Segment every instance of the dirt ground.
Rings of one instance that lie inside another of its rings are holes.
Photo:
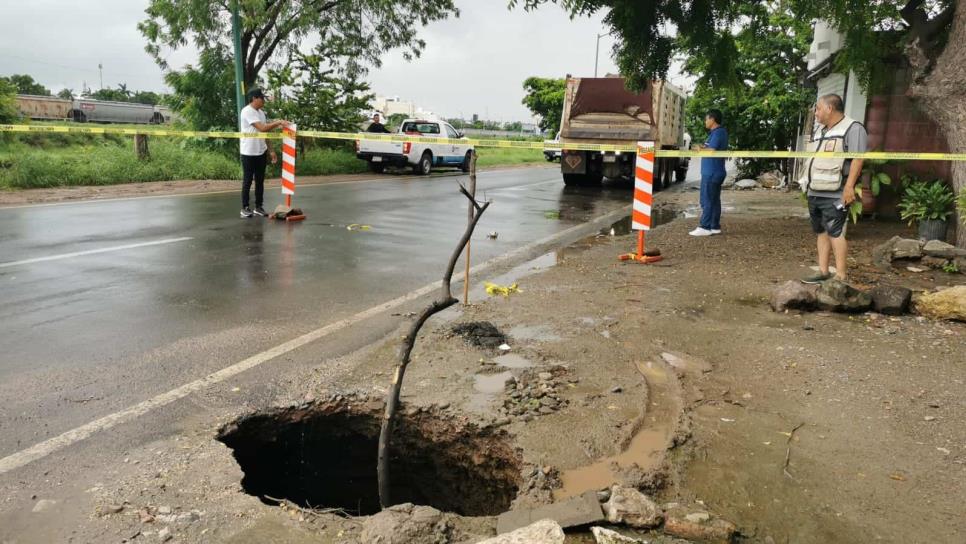
[[[796,194],[760,190],[726,193],[723,236],[697,239],[686,235],[696,220],[683,217],[650,232],[649,247],[660,247],[666,260],[649,266],[619,263],[616,256],[634,246],[632,235],[605,232],[488,280],[502,284],[519,283],[520,293],[489,297],[476,288],[470,307],[447,310],[424,328],[405,379],[402,398],[408,419],[420,421],[438,450],[467,443],[459,432],[476,432],[514,444],[514,455],[480,446],[470,457],[520,469],[514,508],[525,508],[617,482],[642,488],[660,500],[705,510],[737,524],[744,542],[805,543],[856,542],[961,543],[966,530],[966,409],[962,396],[966,377],[966,324],[903,316],[774,313],[766,303],[774,285],[809,273],[815,247],[804,209]],[[170,535],[172,542],[358,542],[363,519],[266,504],[245,493],[232,451],[214,438],[222,425],[247,414],[225,413],[221,421],[200,423],[180,437],[160,439],[113,470],[110,481],[92,490],[90,524],[77,532],[79,540],[150,542]],[[285,425],[347,403],[376,419],[391,376],[398,338],[409,317],[401,315],[400,331],[382,343],[337,361],[325,361],[302,375],[278,377],[278,396],[254,410],[293,406]],[[898,284],[921,290],[966,282],[966,276],[938,272],[878,271],[871,266],[872,247],[896,234],[911,234],[904,225],[864,221],[850,229],[852,278],[855,285]],[[510,350],[471,344],[453,331],[454,324],[489,321],[503,333]],[[470,543],[495,532],[495,517],[455,519],[453,534]],[[692,210],[698,193],[686,191],[662,195],[663,207]],[[440,481],[450,481],[460,468],[447,468],[452,458],[436,468]],[[589,542],[587,533],[569,534],[568,542]],[[313,452],[299,453],[309,463]]]

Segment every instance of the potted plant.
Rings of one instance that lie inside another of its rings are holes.
[[[863,182],[862,186],[863,190],[860,195],[862,204],[862,214],[871,215],[875,213],[876,200],[883,185],[891,185],[892,181],[891,176],[883,171],[883,170],[890,161],[885,159],[866,159],[863,164],[862,175]]]
[[[952,213],[955,196],[951,189],[940,178],[931,182],[915,181],[908,183],[905,187],[903,196],[898,206],[901,218],[909,221],[910,225],[917,222],[919,231],[919,238],[927,241],[936,239],[945,240],[948,218]]]

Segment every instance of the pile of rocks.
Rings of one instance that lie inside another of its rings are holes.
[[[927,242],[895,236],[886,242],[876,247],[873,251],[873,261],[876,266],[882,269],[890,269],[895,261],[919,264],[926,267],[936,269],[958,269],[960,273],[966,274],[966,249],[960,249],[950,244],[937,240],[932,240]]]
[[[524,421],[529,421],[538,416],[552,414],[568,405],[569,401],[561,397],[560,390],[567,383],[577,383],[579,379],[573,378],[568,380],[561,376],[566,372],[563,368],[557,367],[552,371],[526,372],[517,379],[507,383],[506,390],[506,397],[500,411],[504,417],[515,418]]]
[[[869,291],[862,291],[838,280],[833,279],[818,285],[806,285],[796,281],[788,281],[774,289],[770,303],[775,312],[783,312],[787,310],[796,310],[811,311],[816,310],[846,313],[860,313],[871,310],[887,315],[900,315],[908,312],[912,296],[912,291],[904,287],[881,285]]]

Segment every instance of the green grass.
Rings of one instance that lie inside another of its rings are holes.
[[[523,149],[482,147],[477,149],[477,165],[480,167],[488,167],[523,164],[534,163],[545,163],[546,160],[541,149]]]
[[[241,179],[241,170],[237,153],[237,141],[152,137],[149,142],[150,160],[138,161],[135,156],[131,136],[58,133],[21,133],[0,135],[0,188],[15,189],[42,188],[178,180],[223,179]],[[297,167],[299,175],[326,175],[362,173],[367,171],[366,164],[356,158],[350,144],[336,144],[336,147],[310,147],[297,158]],[[542,151],[506,148],[479,148],[478,164],[481,168],[545,162]],[[280,175],[279,165],[269,167],[267,177],[274,179]]]

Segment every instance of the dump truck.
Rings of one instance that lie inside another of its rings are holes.
[[[568,144],[606,144],[634,147],[638,141],[653,141],[658,149],[682,149],[684,145],[684,116],[685,98],[683,92],[667,82],[653,81],[641,94],[626,90],[624,78],[618,77],[591,78],[567,77],[560,132],[561,158],[561,171],[565,185],[587,185],[600,184],[603,179],[633,179],[636,157],[636,152],[591,151],[568,149]],[[688,158],[659,158],[655,163],[654,190],[670,187],[671,183],[684,181],[689,165]]]

